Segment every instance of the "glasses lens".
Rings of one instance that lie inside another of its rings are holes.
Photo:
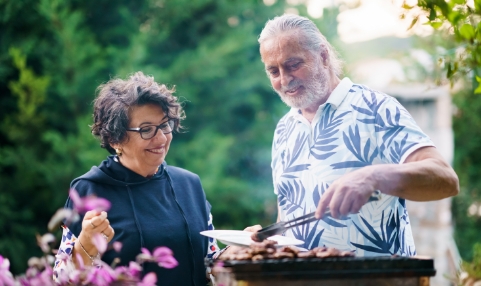
[[[165,134],[171,133],[173,129],[174,124],[175,123],[171,120],[167,121],[166,123],[162,124],[160,128],[161,128],[162,132]]]
[[[155,134],[157,129],[155,126],[147,126],[140,128],[140,134],[143,139],[149,139],[153,137],[154,137]]]

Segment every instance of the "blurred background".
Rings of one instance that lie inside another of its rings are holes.
[[[92,105],[96,87],[114,77],[124,78],[139,70],[154,77],[157,82],[176,87],[176,94],[184,103],[187,132],[175,134],[167,159],[167,163],[193,171],[200,176],[208,199],[213,206],[214,224],[217,229],[240,229],[253,224],[270,224],[276,220],[276,199],[272,187],[270,167],[270,148],[275,124],[288,110],[271,88],[259,56],[257,38],[266,21],[284,13],[295,13],[311,18],[346,61],[345,74],[355,82],[365,84],[394,96],[401,101],[455,169],[461,181],[461,194],[455,198],[426,204],[414,203],[408,205],[419,254],[435,256],[439,283],[448,283],[444,275],[454,275],[461,258],[466,261],[473,260],[473,247],[481,238],[481,106],[477,77],[481,51],[477,43],[481,38],[478,26],[481,1],[462,1],[342,0],[117,0],[0,0],[0,254],[10,259],[12,273],[17,274],[26,270],[28,257],[41,255],[34,235],[47,232],[47,223],[55,211],[64,205],[71,180],[99,164],[108,154],[90,133]],[[465,10],[453,9],[452,5],[458,5]]]

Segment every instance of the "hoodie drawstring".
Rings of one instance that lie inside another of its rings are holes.
[[[194,249],[189,228],[186,216],[177,199],[174,189],[173,183],[169,173],[166,168],[165,170],[167,174],[168,181],[171,187],[171,191],[175,201],[179,209],[184,220],[187,234],[189,242],[191,248],[192,256],[193,270],[197,269],[196,268],[195,256]],[[193,281],[193,285],[196,285],[194,277],[196,276],[194,274],[192,277]]]
[[[142,230],[141,229],[140,224],[138,220],[132,195],[130,187],[127,185],[126,185],[128,192],[129,197],[133,212],[134,218],[135,223],[137,228],[139,232],[140,238],[141,248],[145,247]]]

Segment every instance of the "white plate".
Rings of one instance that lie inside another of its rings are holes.
[[[252,232],[243,231],[235,230],[211,230],[199,232],[203,235],[214,238],[223,243],[227,245],[240,246],[248,246],[254,242],[251,238]],[[273,240],[277,242],[279,246],[295,245],[299,245],[305,242],[291,237],[282,236],[278,235],[275,235],[268,238],[269,240]]]

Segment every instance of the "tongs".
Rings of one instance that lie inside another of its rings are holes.
[[[314,212],[295,218],[289,221],[275,223],[263,228],[256,233],[255,234],[258,241],[262,241],[274,235],[280,234],[284,233],[287,229],[297,226],[309,223],[317,220],[315,217],[315,212]],[[381,192],[376,189],[370,197],[367,203],[381,200]],[[331,215],[329,207],[324,213],[323,218]]]

